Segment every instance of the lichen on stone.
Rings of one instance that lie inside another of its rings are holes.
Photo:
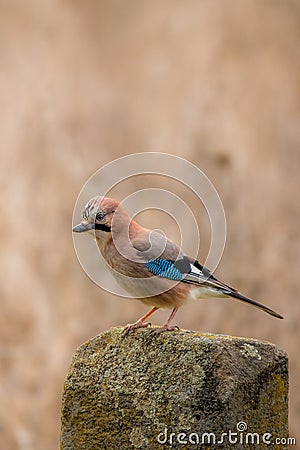
[[[218,437],[227,429],[236,430],[236,424],[244,419],[250,430],[258,433],[269,432],[279,436],[287,435],[287,398],[288,386],[287,355],[272,344],[249,339],[220,335],[207,335],[184,330],[158,335],[151,334],[149,329],[136,330],[125,337],[121,328],[114,328],[88,341],[79,348],[74,357],[65,382],[62,411],[61,446],[62,450],[117,449],[197,448],[192,444],[181,445],[168,442],[165,447],[158,444],[158,435],[167,430],[168,440],[181,434],[213,432]],[[221,449],[233,448],[225,443]]]
[[[246,343],[242,346],[241,352],[246,358],[250,357],[255,358],[259,360],[261,360],[261,356],[258,351],[253,345]]]

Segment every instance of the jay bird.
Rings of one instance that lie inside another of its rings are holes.
[[[133,324],[128,324],[124,329],[125,334],[136,328],[146,327],[151,324],[145,322],[147,318],[160,308],[171,308],[172,312],[163,327],[154,329],[155,333],[177,329],[171,322],[179,308],[190,298],[219,297],[230,297],[250,304],[277,318],[284,319],[281,315],[261,304],[243,295],[228,285],[216,279],[208,269],[195,260],[184,254],[182,250],[173,242],[161,234],[142,227],[130,217],[118,201],[108,197],[96,196],[89,201],[82,212],[82,222],[73,228],[73,232],[87,232],[93,235],[100,251],[109,268],[119,284],[131,295],[152,308],[142,317]]]

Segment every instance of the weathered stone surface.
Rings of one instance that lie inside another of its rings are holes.
[[[61,449],[150,449],[169,448],[228,449],[267,448],[265,441],[275,442],[276,438],[288,437],[288,381],[287,354],[272,344],[251,339],[217,335],[201,334],[189,331],[180,331],[156,335],[150,334],[150,329],[144,329],[133,332],[128,336],[123,336],[121,328],[114,328],[81,345],[75,354],[65,382],[63,397],[62,414]],[[288,447],[281,444],[271,448],[283,449]]]

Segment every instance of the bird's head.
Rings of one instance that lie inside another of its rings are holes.
[[[81,233],[84,232],[88,232],[100,237],[100,236],[111,232],[113,216],[119,207],[119,202],[113,199],[108,197],[96,196],[91,199],[86,205],[82,212],[82,218],[81,223],[77,225],[73,228],[73,232]]]

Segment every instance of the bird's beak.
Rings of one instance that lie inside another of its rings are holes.
[[[72,231],[77,233],[86,232],[94,229],[95,227],[96,226],[92,223],[85,224],[85,225],[81,223],[73,227]]]

